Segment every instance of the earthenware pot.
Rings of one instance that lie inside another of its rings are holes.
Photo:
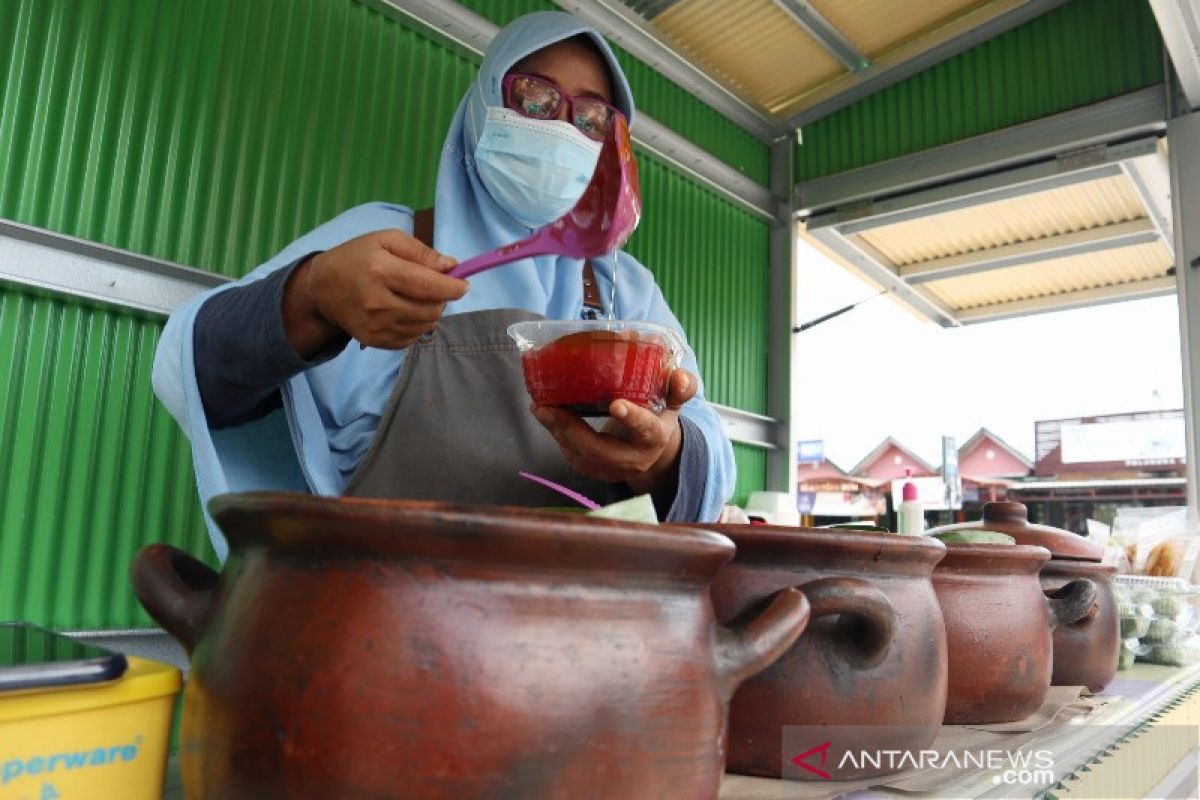
[[[1040,707],[1051,685],[1054,629],[1078,622],[1091,613],[1097,593],[1096,586],[1089,578],[1072,581],[1053,593],[1044,593],[1037,574],[1051,555],[1045,548],[1025,545],[983,544],[952,544],[932,575],[945,623],[948,651],[948,689],[945,724],[977,724],[1007,722],[1026,718]]]
[[[713,532],[508,508],[268,494],[218,496],[209,509],[230,542],[230,557],[219,574],[179,550],[158,544],[141,550],[132,566],[135,588],[142,603],[191,653],[181,740],[183,784],[188,798],[431,797],[712,797],[719,785],[728,698],[744,679],[767,666],[795,641],[808,621],[809,605],[799,592],[782,593],[761,613],[733,631],[716,625],[708,596],[710,578],[735,552],[730,540]]]
[[[938,733],[946,701],[946,641],[940,609],[929,577],[947,548],[936,540],[865,531],[748,526],[711,526],[732,538],[739,549],[734,560],[720,569],[711,589],[718,620],[735,620],[756,612],[777,592],[796,586],[807,595],[814,618],[801,638],[773,666],[744,683],[731,704],[728,768],[732,772],[813,780],[862,778],[895,770],[845,762],[846,752],[927,747]],[[829,743],[820,757],[803,755],[806,750]]]
[[[1052,557],[1042,568],[1040,578],[1044,589],[1057,590],[1071,580],[1085,578],[1092,580],[1098,589],[1094,611],[1078,623],[1058,627],[1054,632],[1053,685],[1082,685],[1097,693],[1111,682],[1115,675],[1120,651],[1120,623],[1112,588],[1112,580],[1117,571],[1115,566],[1101,564],[1103,549],[1087,539],[1062,529],[1029,523],[1026,505],[1015,502],[994,502],[985,504],[980,521],[934,529],[940,531],[971,529],[986,529],[1012,535],[1018,544],[1037,545],[1049,549]]]

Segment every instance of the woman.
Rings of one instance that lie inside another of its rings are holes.
[[[562,499],[516,475],[530,470],[604,501],[649,491],[662,518],[672,521],[714,520],[733,489],[733,452],[714,411],[705,402],[692,353],[670,377],[667,408],[660,415],[621,399],[610,405],[610,421],[600,433],[565,409],[530,406],[516,352],[505,333],[511,321],[540,318],[573,319],[607,313],[615,269],[619,269],[618,316],[679,326],[648,270],[623,252],[589,261],[551,256],[522,260],[461,281],[443,274],[458,260],[519,239],[570,209],[588,183],[612,114],[633,115],[632,97],[619,65],[601,36],[567,13],[541,12],[520,18],[498,33],[453,120],[441,155],[433,214],[382,203],[360,205],[305,235],[240,281],[195,297],[171,315],[156,354],[153,380],[156,392],[190,437],[202,503],[217,493],[255,489],[543,506],[561,505]],[[208,520],[216,551],[223,560],[227,544]]]

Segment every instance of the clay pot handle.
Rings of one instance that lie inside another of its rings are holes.
[[[1097,615],[1099,609],[1097,600],[1098,591],[1094,581],[1084,578],[1073,580],[1056,590],[1045,591],[1045,594],[1050,608],[1052,628],[1089,621]]]
[[[804,631],[810,618],[810,605],[804,594],[795,589],[785,589],[776,593],[766,609],[749,620],[732,628],[718,627],[716,649],[717,669],[728,699],[743,681],[770,666],[788,650]]]
[[[813,618],[831,615],[840,615],[849,631],[831,638],[843,657],[854,666],[861,669],[871,668],[881,662],[889,650],[896,624],[896,611],[888,597],[877,587],[868,581],[846,576],[817,579],[800,587],[811,603]]]
[[[214,570],[180,549],[164,544],[154,544],[142,548],[135,556],[131,566],[131,576],[136,595],[149,614],[190,653],[203,633],[219,576]]]

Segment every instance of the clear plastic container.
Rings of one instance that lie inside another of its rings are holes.
[[[1144,661],[1154,648],[1150,645],[1141,643],[1137,637],[1130,637],[1122,639],[1118,665],[1119,670],[1125,670],[1131,668],[1136,660],[1140,658]]]
[[[1117,575],[1114,580],[1114,595],[1118,601],[1119,612],[1123,617],[1131,614],[1129,606],[1150,605],[1156,618],[1166,618],[1184,624],[1200,616],[1200,587],[1193,586],[1183,579],[1134,575]]]
[[[1175,578],[1120,574],[1113,579],[1120,586],[1135,591],[1140,589],[1151,590],[1156,593],[1168,591],[1178,594],[1183,594],[1187,595],[1200,593],[1200,587],[1191,586],[1184,578]]]
[[[1148,605],[1125,604],[1119,604],[1120,612],[1120,628],[1122,637],[1129,637],[1138,638],[1146,636],[1154,619],[1154,615],[1152,607]]]
[[[1142,659],[1148,662],[1169,666],[1180,667],[1189,666],[1200,663],[1200,636],[1193,635],[1166,644],[1154,645]]]
[[[1151,623],[1147,632],[1142,638],[1143,642],[1156,645],[1172,644],[1193,635],[1200,620],[1189,614],[1176,619],[1162,616],[1156,616]]]
[[[648,322],[615,320],[577,321],[538,320],[515,323],[507,330],[521,352],[525,383],[532,399],[539,404],[563,407],[585,416],[605,416],[613,400],[624,399],[657,412],[664,408],[668,381],[672,370],[679,366],[686,346],[677,332],[666,326]]]

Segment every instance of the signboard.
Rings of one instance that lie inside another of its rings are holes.
[[[1174,418],[1133,419],[1105,422],[1063,424],[1060,430],[1063,464],[1107,462],[1123,462],[1127,464],[1164,464],[1186,459],[1186,441],[1184,420],[1182,416]]]
[[[947,494],[946,501],[947,507],[951,509],[961,509],[963,495],[961,478],[959,470],[958,453],[955,438],[950,436],[942,436],[942,475]]]
[[[1186,461],[1185,419],[1181,409],[1171,409],[1043,421],[1035,422],[1036,458],[1034,473],[1039,476],[1142,469],[1170,472],[1183,469]]]
[[[883,494],[874,493],[870,496],[860,493],[826,492],[816,492],[813,509],[810,513],[815,516],[822,517],[850,519],[881,517],[886,511]]]
[[[823,440],[806,440],[798,442],[797,451],[797,464],[812,464],[819,463],[824,460],[823,445]]]
[[[799,513],[803,515],[812,513],[816,503],[817,493],[808,491],[801,491],[797,493],[797,509]]]

